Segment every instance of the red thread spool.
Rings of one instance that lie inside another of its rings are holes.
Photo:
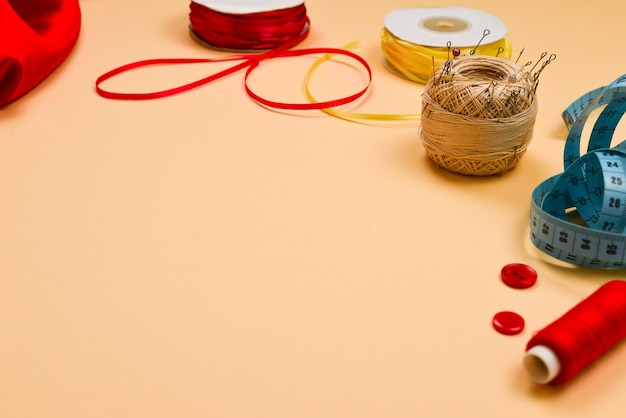
[[[309,28],[309,21],[304,3],[296,6],[267,11],[250,13],[224,13],[193,1],[190,5],[190,23],[192,34],[201,42],[212,48],[236,51],[259,51],[275,49],[307,33]]]
[[[592,294],[555,321],[535,334],[527,344],[523,365],[529,376],[538,383],[555,385],[565,383],[626,336],[626,281],[615,280],[606,283]]]

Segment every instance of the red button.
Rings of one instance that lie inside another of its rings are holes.
[[[525,324],[523,317],[516,313],[508,311],[503,311],[496,314],[493,318],[492,322],[494,329],[502,334],[509,335],[515,335],[520,333],[523,331]]]
[[[531,267],[527,265],[519,263],[512,263],[503,267],[501,273],[501,277],[504,283],[511,287],[519,289],[525,289],[534,285],[537,279],[537,272]]]

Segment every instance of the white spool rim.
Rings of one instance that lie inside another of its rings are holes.
[[[485,30],[489,29],[489,34],[482,40],[482,44],[493,43],[506,37],[508,30],[506,24],[496,17],[488,13],[475,9],[460,7],[418,7],[397,9],[387,14],[384,20],[384,25],[386,29],[399,39],[415,44],[433,47],[445,47],[449,41],[453,47],[468,47],[475,46],[483,37]]]
[[[267,12],[291,8],[304,4],[304,0],[192,0],[193,2],[218,12],[232,14],[246,14]]]
[[[546,384],[553,380],[560,372],[561,368],[560,362],[553,350],[543,345],[536,345],[529,349],[526,353],[523,359],[523,365],[526,372],[531,379],[538,383]]]

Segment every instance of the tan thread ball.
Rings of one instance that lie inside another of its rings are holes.
[[[531,140],[538,108],[536,97],[537,80],[516,63],[504,58],[471,55],[455,58],[440,66],[428,80],[422,99],[420,136],[428,156],[438,165],[450,171],[472,176],[486,176],[503,173],[515,167],[525,153]]]

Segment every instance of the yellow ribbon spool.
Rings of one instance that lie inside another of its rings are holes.
[[[495,16],[475,9],[459,7],[426,7],[424,8],[411,8],[394,10],[385,17],[385,24],[381,36],[381,44],[387,68],[394,73],[414,82],[425,84],[435,69],[455,56],[480,55],[510,58],[512,51],[511,41],[507,26]]]

